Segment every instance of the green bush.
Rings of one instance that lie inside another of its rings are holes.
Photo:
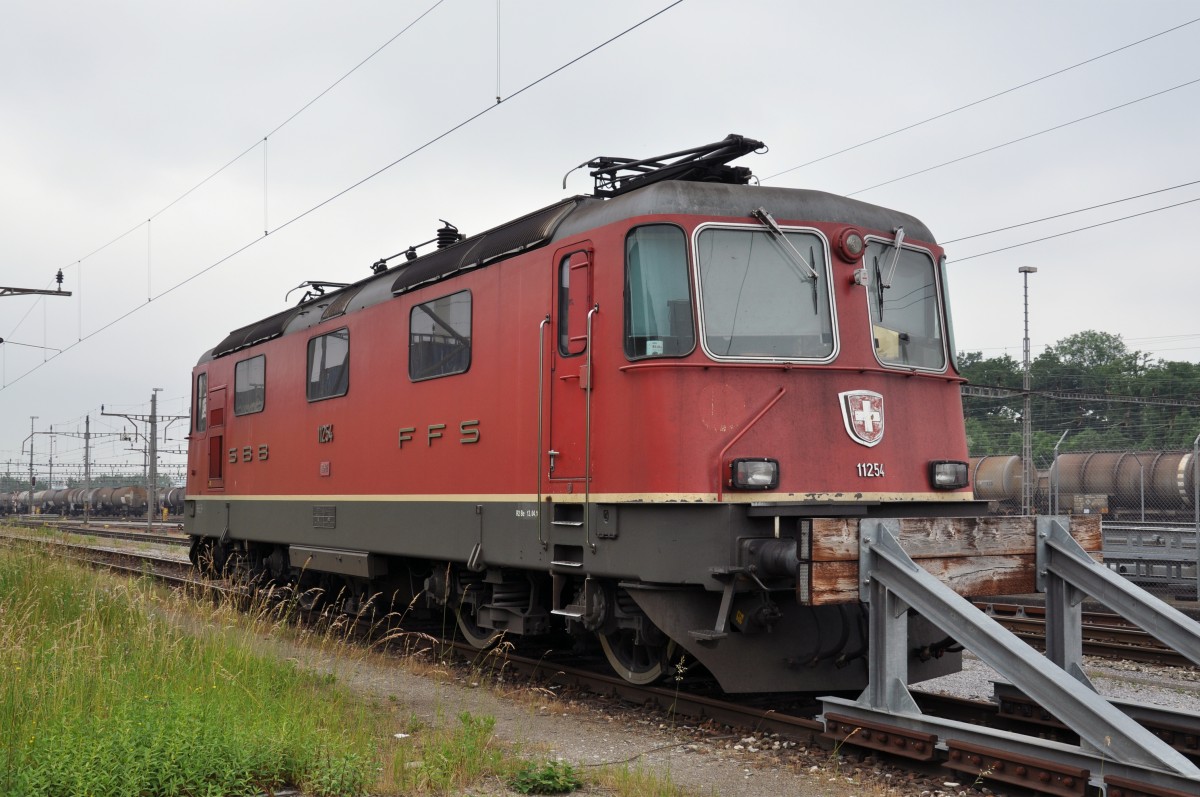
[[[564,762],[549,761],[541,763],[528,762],[518,769],[508,781],[509,787],[522,794],[566,794],[578,789],[583,785],[574,767]]]

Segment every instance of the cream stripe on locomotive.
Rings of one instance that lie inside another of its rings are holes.
[[[894,503],[914,501],[952,503],[975,500],[970,493],[874,493],[862,492],[849,496],[844,493],[785,493],[727,494],[719,501],[716,493],[592,493],[586,502],[594,503],[667,504],[763,504],[774,503],[787,504],[808,503],[881,502]],[[370,502],[408,502],[437,503],[504,502],[537,503],[539,497],[535,494],[395,494],[231,495],[210,494],[190,497],[186,500],[216,503],[261,501]],[[584,494],[543,494],[543,502],[559,504],[585,504]]]

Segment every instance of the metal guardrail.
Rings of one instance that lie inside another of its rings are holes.
[[[1163,522],[1106,522],[1102,522],[1104,563],[1111,570],[1125,577],[1132,582],[1157,594],[1194,599],[1197,591],[1197,536],[1195,527]]]

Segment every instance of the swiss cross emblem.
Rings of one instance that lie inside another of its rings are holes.
[[[876,446],[882,439],[884,431],[884,400],[881,394],[864,389],[839,393],[840,406],[847,433],[855,442],[868,447]]]

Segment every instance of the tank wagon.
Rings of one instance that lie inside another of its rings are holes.
[[[1050,510],[1057,490],[1057,501],[1063,512],[1093,512],[1116,518],[1126,515],[1146,513],[1160,519],[1192,519],[1194,515],[1195,469],[1192,451],[1107,451],[1103,452],[1076,452],[1060,454],[1052,467],[1039,473],[1034,495],[1036,505],[1042,513]],[[977,499],[993,502],[998,512],[1019,512],[1021,499],[1022,460],[1016,455],[996,455],[970,459],[971,477]]]
[[[897,521],[934,561],[940,578],[965,595],[1033,591],[1032,567],[985,567],[971,538],[987,505],[972,495],[945,289],[943,251],[926,225],[910,215],[823,192],[748,185],[750,170],[727,163],[762,146],[753,140],[732,136],[714,144],[643,161],[600,157],[588,163],[597,182],[593,195],[571,197],[470,238],[444,226],[435,251],[391,265],[380,259],[367,279],[328,291],[230,333],[195,365],[184,521],[195,560],[320,589],[355,612],[380,593],[406,606],[414,596],[455,617],[465,638],[483,648],[500,636],[571,632],[578,642],[598,645],[618,673],[633,682],[653,681],[682,653],[704,665],[728,692],[860,689],[867,681],[867,629],[858,576],[861,522]],[[914,611],[908,615],[908,680],[929,678],[959,666],[952,641]]]
[[[23,491],[5,492],[0,494],[0,515],[29,513],[30,509],[30,491],[25,490]]]
[[[184,508],[185,489],[181,487],[173,488],[160,488],[157,492],[157,506],[161,509],[166,508],[169,514],[176,515],[180,514]]]
[[[88,504],[93,515],[128,517],[144,516],[147,509],[147,489],[140,484],[120,487],[68,488],[38,491],[33,492],[32,508],[40,512],[68,516],[82,516]],[[25,514],[31,511],[29,491],[0,493],[0,514]],[[158,509],[166,508],[171,515],[181,515],[184,504],[185,488],[160,488],[156,493]]]

